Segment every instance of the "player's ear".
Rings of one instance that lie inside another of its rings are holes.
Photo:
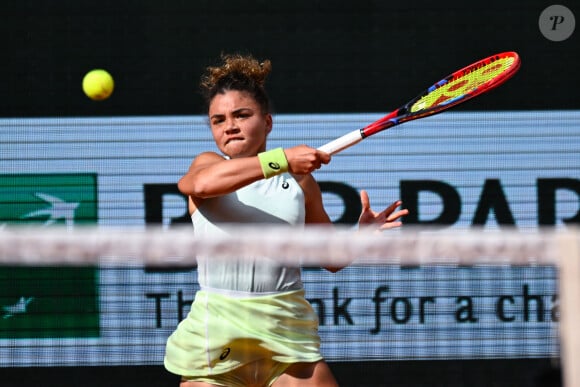
[[[266,130],[266,134],[269,134],[271,131],[273,127],[273,120],[272,115],[268,113],[268,114],[265,115]]]

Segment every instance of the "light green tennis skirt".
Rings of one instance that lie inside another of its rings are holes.
[[[167,370],[178,375],[187,376],[204,376],[225,373],[249,363],[268,358],[281,363],[314,362],[322,359],[320,352],[320,339],[318,333],[318,318],[312,307],[304,298],[305,293],[303,289],[288,292],[246,297],[232,296],[201,290],[197,292],[189,314],[178,326],[175,332],[168,338],[164,363]]]

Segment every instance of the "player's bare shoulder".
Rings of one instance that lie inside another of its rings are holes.
[[[225,157],[215,152],[207,151],[208,152],[203,152],[197,155],[191,163],[190,170],[197,167],[200,167],[219,162],[226,160]]]
[[[201,153],[200,153],[195,157],[194,161],[199,160],[203,161],[204,160],[224,160],[227,158],[226,157],[213,151],[206,151]]]

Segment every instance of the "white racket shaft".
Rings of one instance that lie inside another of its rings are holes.
[[[359,128],[342,136],[318,148],[318,150],[322,151],[331,155],[333,155],[337,153],[358,143],[363,140],[362,132]]]

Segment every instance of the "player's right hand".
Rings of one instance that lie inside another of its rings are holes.
[[[331,156],[328,154],[306,145],[300,145],[293,147],[284,149],[285,154],[289,165],[289,172],[299,175],[308,174],[320,168],[324,164],[328,164],[331,160]]]

